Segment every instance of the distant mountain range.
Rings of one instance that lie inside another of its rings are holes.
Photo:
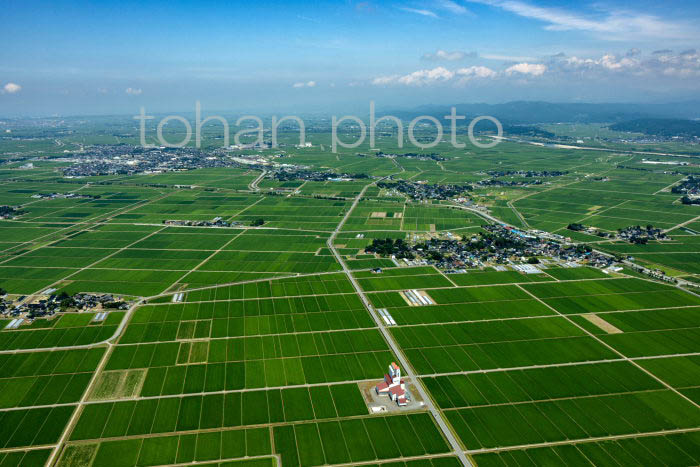
[[[672,137],[677,136],[687,138],[700,137],[700,121],[680,119],[668,119],[646,118],[644,119],[639,119],[622,122],[610,125],[611,129],[616,131],[633,132],[666,137]]]
[[[616,123],[630,120],[655,118],[688,119],[700,119],[700,101],[659,104],[625,104],[553,103],[537,101],[516,101],[500,104],[486,104],[482,103],[466,104],[456,104],[457,114],[472,117],[482,115],[489,115],[497,118],[505,124],[569,123]],[[450,113],[450,105],[427,105],[408,110],[385,112],[406,119],[410,119],[420,115],[429,115],[441,119]]]

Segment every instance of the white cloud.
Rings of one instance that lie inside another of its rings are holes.
[[[508,80],[519,81],[523,78],[535,78],[545,76],[550,80],[568,81],[573,79],[587,81],[593,83],[604,83],[606,79],[618,77],[631,83],[649,79],[650,84],[654,80],[685,80],[696,85],[700,76],[700,52],[694,49],[677,52],[668,49],[658,50],[646,55],[635,49],[622,53],[608,53],[595,57],[568,56],[562,53],[541,59],[539,63],[524,61],[513,64],[506,64],[499,70],[484,66],[470,66],[450,70],[441,66],[435,68],[418,70],[411,73],[379,76],[370,82],[374,85],[402,85],[414,87],[444,85],[459,86],[474,82],[481,83],[496,81],[502,84]]]
[[[493,79],[498,77],[498,73],[490,68],[482,66],[473,66],[459,69],[455,72],[457,79],[456,84],[459,86],[463,86],[471,82],[475,79],[483,80],[488,79]]]
[[[371,84],[378,85],[390,85],[397,84],[411,86],[426,86],[444,83],[448,83],[456,81],[456,84],[463,84],[474,78],[494,78],[498,76],[498,73],[486,67],[480,66],[471,66],[473,67],[463,68],[453,71],[447,69],[443,67],[438,67],[431,69],[420,70],[404,75],[396,75],[382,76],[374,79]]]
[[[310,87],[308,88],[314,87],[317,85],[316,81],[310,80],[312,81],[302,82],[297,82],[292,85],[293,88],[299,88]]]
[[[3,93],[12,94],[19,92],[22,88],[23,87],[15,83],[9,82],[3,86]]]
[[[481,66],[470,66],[472,67],[457,69],[456,74],[464,78],[494,78],[499,75],[497,72],[487,67]]]
[[[393,75],[377,77],[371,83],[375,85],[401,84],[411,86],[423,86],[451,80],[454,76],[454,72],[450,71],[443,67],[435,67],[437,68],[420,70],[404,75]]]
[[[561,70],[568,71],[596,70],[619,71],[625,70],[629,71],[637,69],[641,64],[640,56],[642,52],[637,49],[632,49],[620,57],[614,54],[606,54],[597,59],[591,58],[582,58],[575,56],[568,57],[564,53],[553,57],[550,65]]]
[[[434,53],[425,53],[421,58],[428,61],[457,61],[462,60],[466,58],[473,58],[477,57],[477,52],[450,51],[446,51],[441,49],[437,49]]]
[[[596,15],[585,16],[567,11],[563,9],[536,6],[519,0],[467,0],[473,3],[478,3],[493,6],[523,17],[537,20],[547,23],[545,30],[558,31],[579,30],[593,33],[600,37],[611,40],[685,39],[697,39],[697,30],[692,24],[668,21],[654,15],[619,9],[611,9],[605,10],[599,7]]]
[[[594,76],[617,75],[650,76],[661,76],[683,78],[700,76],[700,55],[693,49],[677,53],[667,49],[654,51],[649,56],[643,56],[641,52],[627,53],[620,55],[609,53],[597,58],[583,58],[575,56],[568,57],[562,54],[552,57],[547,64],[550,70],[563,74],[575,72],[581,75]]]
[[[432,11],[424,9],[420,9],[407,7],[399,7],[399,10],[416,14],[423,16],[435,18],[439,17]]]
[[[393,84],[397,82],[400,75],[392,75],[388,76],[382,76],[375,78],[372,80],[372,84],[377,85],[386,85]],[[351,87],[352,86],[357,83],[351,83]]]
[[[437,7],[448,11],[455,14],[462,15],[466,14],[471,13],[466,7],[451,0],[436,0],[436,5]]]
[[[128,95],[137,96],[142,94],[142,92],[143,92],[141,88],[134,88],[130,87],[126,89],[125,92]]]
[[[606,54],[599,60],[599,64],[603,67],[609,70],[617,70],[630,69],[634,68],[639,65],[639,61],[628,57],[618,58],[617,56],[610,54]]]
[[[398,78],[397,83],[412,86],[423,86],[451,80],[454,76],[454,72],[452,72],[443,67],[439,67],[429,70],[420,70]]]
[[[669,50],[661,51],[652,55],[651,57],[638,61],[638,68],[640,73],[651,73],[655,72],[667,76],[682,78],[695,78],[700,77],[700,54],[694,49],[689,49],[676,54]]]
[[[536,58],[527,56],[518,56],[495,54],[481,54],[480,57],[489,60],[495,60],[509,62],[516,62],[529,61],[536,60]]]
[[[570,57],[563,58],[560,62],[569,66],[573,69],[590,68],[598,65],[598,61],[593,59],[587,58],[581,58],[574,56]]]
[[[611,72],[630,71],[634,71],[639,69],[641,65],[641,60],[627,56],[619,57],[614,54],[606,54],[601,57],[596,59],[590,58],[582,58],[575,56],[567,57],[565,56],[555,57],[552,62],[552,66],[558,67],[560,71],[607,71]]]
[[[547,67],[542,64],[534,64],[523,62],[509,67],[504,71],[508,75],[512,75],[516,73],[534,76],[540,76],[545,73]]]
[[[376,78],[372,81],[372,84],[378,85],[401,84],[411,86],[423,86],[451,80],[454,76],[454,72],[450,71],[443,67],[435,67],[437,68],[420,70],[404,75],[395,75],[383,76]]]

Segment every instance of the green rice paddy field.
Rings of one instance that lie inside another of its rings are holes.
[[[682,179],[680,175],[641,170],[641,156],[534,147],[505,142],[494,152],[462,152],[439,146],[444,161],[403,157],[389,159],[348,151],[330,159],[318,146],[287,154],[284,162],[351,173],[366,170],[372,178],[348,182],[260,181],[257,190],[249,186],[261,173],[248,167],[66,180],[57,170],[66,162],[36,160],[35,169],[19,171],[14,162],[0,168],[0,205],[21,206],[25,212],[19,218],[0,220],[0,286],[13,297],[39,298],[44,291],[108,293],[130,302],[129,310],[109,310],[105,321],[94,322],[95,311],[67,312],[5,330],[12,317],[0,319],[0,466],[120,467],[186,465],[250,467],[343,465],[455,467],[465,457],[476,466],[575,465],[700,465],[700,297],[692,291],[625,273],[607,274],[593,268],[544,265],[542,275],[486,268],[448,274],[432,266],[411,266],[362,251],[374,239],[411,239],[444,233],[471,235],[493,220],[443,202],[417,202],[371,184],[383,176],[430,183],[474,183],[493,170],[561,170],[567,173],[533,186],[478,188],[471,194],[495,216],[517,226],[554,232],[700,284],[700,225],[695,207],[682,205],[668,187]],[[667,230],[671,239],[638,246],[566,230],[574,222],[610,231],[649,223]],[[414,404],[399,410],[387,397],[371,397],[391,362],[400,362]],[[165,221],[210,221],[217,217],[236,224],[232,227],[178,226]],[[51,192],[88,194],[92,197],[41,199],[32,196]],[[416,289],[430,298],[429,303],[409,303],[404,292]],[[394,320],[388,326],[378,309]]]

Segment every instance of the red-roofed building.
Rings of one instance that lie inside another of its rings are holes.
[[[375,387],[375,390],[378,395],[383,394],[388,395],[391,400],[396,402],[400,406],[406,406],[408,401],[408,396],[405,389],[405,383],[401,378],[401,374],[400,367],[393,361],[389,367],[389,373],[384,375],[384,381],[379,384]]]

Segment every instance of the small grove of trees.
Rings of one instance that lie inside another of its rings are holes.
[[[582,224],[576,223],[572,223],[567,226],[568,231],[569,230],[576,231],[583,231],[585,228],[586,227]]]
[[[576,246],[576,252],[579,254],[588,253],[592,251],[592,248],[588,245],[584,244],[580,244]]]
[[[429,259],[433,261],[439,262],[443,260],[444,258],[443,254],[437,251],[430,251],[428,254]]]
[[[414,257],[409,246],[401,239],[394,240],[389,238],[384,239],[374,239],[371,244],[365,248],[365,251],[378,254],[382,256],[389,256],[393,255],[399,258],[413,259]]]
[[[59,303],[62,310],[75,306],[75,301],[67,292],[63,291],[58,295],[57,299]]]
[[[263,218],[259,218],[257,219],[256,219],[251,222],[251,226],[262,226],[265,222]]]

